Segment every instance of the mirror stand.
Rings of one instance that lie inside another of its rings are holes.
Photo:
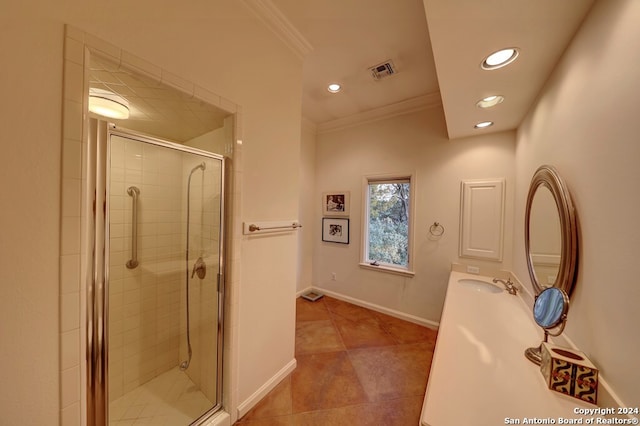
[[[525,357],[530,361],[537,365],[541,365],[542,360],[541,362],[542,357],[541,355],[542,345],[539,346],[534,348],[534,347],[527,348],[525,351]],[[546,339],[546,332],[545,334],[545,341]]]
[[[536,298],[533,309],[534,321],[544,330],[544,341],[536,348],[529,348],[525,350],[525,357],[536,365],[541,365],[542,361],[542,345],[548,341],[548,336],[559,336],[565,328],[569,306],[569,300],[565,291],[556,287],[550,287],[543,290]],[[553,334],[550,330],[556,330]]]
[[[558,331],[554,333],[550,333],[548,329],[544,328],[544,339],[538,347],[531,347],[526,349],[524,353],[526,358],[530,361],[537,365],[541,365],[542,359],[542,344],[548,342],[548,336],[559,336],[563,331],[566,324],[567,316],[565,312],[561,317]]]

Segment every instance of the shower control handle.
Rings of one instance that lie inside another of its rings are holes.
[[[193,267],[191,278],[193,278],[196,273],[199,279],[204,279],[206,275],[206,265],[202,257],[199,257],[196,261]]]

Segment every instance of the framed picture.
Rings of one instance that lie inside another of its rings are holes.
[[[322,197],[323,215],[328,216],[349,216],[349,209],[350,193],[347,191],[334,191],[332,192],[323,192]]]
[[[349,244],[349,218],[322,218],[322,241],[339,243],[344,244]]]

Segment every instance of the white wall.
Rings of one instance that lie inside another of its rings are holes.
[[[524,254],[523,229],[524,208],[529,182],[536,168],[543,163],[556,166],[570,188],[579,218],[579,266],[576,286],[572,296],[566,333],[580,349],[589,356],[624,403],[634,407],[640,399],[637,368],[640,349],[640,309],[640,287],[634,266],[639,254],[640,229],[637,225],[640,197],[637,186],[640,181],[640,145],[638,141],[638,105],[640,101],[640,89],[637,83],[640,67],[640,2],[633,0],[602,0],[597,2],[551,77],[537,102],[518,131],[516,157],[517,182],[514,242],[514,270],[521,280],[529,282]]]
[[[51,424],[57,422],[59,399],[59,332],[58,297],[60,206],[60,161],[62,54],[62,25],[50,21],[34,20],[22,21],[6,9],[5,2],[0,7],[0,53],[3,63],[0,80],[0,88],[7,102],[0,105],[0,114],[4,130],[1,144],[0,169],[0,191],[3,199],[0,211],[0,338],[0,409],[3,423],[33,425]],[[37,102],[27,102],[39,96]]]
[[[316,158],[316,137],[317,127],[309,121],[303,119],[303,123],[301,131],[300,170],[300,221],[303,227],[299,229],[298,240],[298,262],[297,291],[301,291],[311,286],[313,282],[312,274],[313,264],[313,239],[315,235],[315,230],[318,226],[315,215],[320,207],[320,200],[315,194]]]
[[[408,114],[327,133],[320,133],[317,137],[316,187],[313,204],[315,208],[313,282],[315,286],[363,301],[415,316],[432,323],[439,323],[451,264],[458,261],[495,269],[509,269],[511,264],[510,253],[506,252],[502,263],[458,258],[460,187],[461,179],[506,178],[505,242],[511,242],[513,225],[514,164],[515,132],[507,132],[452,141],[446,137],[442,107],[433,107]],[[415,172],[415,215],[414,246],[415,276],[411,278],[361,268],[358,264],[360,260],[362,213],[362,189],[363,175]],[[350,245],[321,242],[321,192],[346,189],[351,192]],[[439,239],[429,239],[429,227],[436,221],[445,226],[445,234]],[[334,271],[337,277],[336,282],[330,277]]]
[[[78,359],[81,352],[76,333],[67,335],[74,340],[60,346],[59,292],[78,293],[79,259],[74,254],[65,257],[59,286],[59,248],[69,242],[79,246],[79,237],[73,233],[60,240],[60,157],[80,160],[79,143],[62,153],[61,135],[62,79],[64,23],[74,26],[242,106],[243,139],[242,172],[242,208],[258,220],[275,220],[298,216],[298,171],[292,173],[281,165],[299,162],[301,61],[239,1],[152,2],[148,0],[89,3],[79,0],[65,0],[55,3],[37,0],[27,3],[1,3],[0,8],[0,45],[3,65],[1,83],[5,101],[0,109],[5,129],[0,163],[2,192],[9,206],[1,209],[2,243],[0,262],[2,338],[0,408],[3,423],[12,424],[57,424],[62,391],[62,424],[75,424],[79,419],[80,384],[73,381],[78,375],[77,365],[68,366],[59,360]],[[256,240],[245,239],[235,252],[242,305],[238,307],[237,323],[233,325],[238,336],[237,380],[233,401],[243,401],[293,359],[296,238],[292,237]],[[69,381],[59,382],[60,369],[67,367]],[[80,320],[76,300],[72,315],[75,328]],[[67,222],[79,224],[79,214]],[[76,282],[76,288],[64,288],[69,282]],[[255,64],[259,64],[261,73],[256,75]]]

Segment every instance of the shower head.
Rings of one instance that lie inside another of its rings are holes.
[[[190,173],[191,174],[193,174],[196,170],[201,169],[203,172],[206,168],[206,164],[207,163],[203,162],[193,168]]]

